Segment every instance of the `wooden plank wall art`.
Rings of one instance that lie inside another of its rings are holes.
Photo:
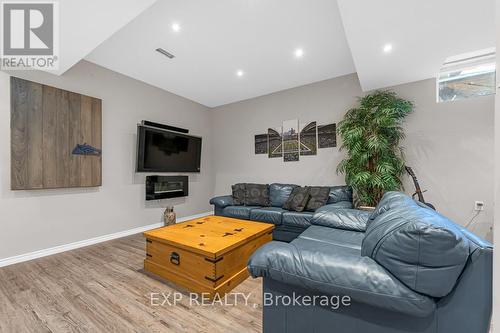
[[[95,98],[37,83],[17,78],[11,77],[11,190],[47,189],[102,186],[102,159],[101,155],[102,137],[102,103],[100,99]]]

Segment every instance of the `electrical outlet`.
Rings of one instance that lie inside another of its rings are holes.
[[[483,211],[484,209],[484,202],[482,201],[475,201],[474,206],[474,210],[477,211]]]

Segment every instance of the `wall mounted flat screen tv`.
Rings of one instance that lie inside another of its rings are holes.
[[[150,127],[138,125],[137,165],[136,172],[200,172],[202,138]]]

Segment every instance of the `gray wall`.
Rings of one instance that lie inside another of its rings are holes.
[[[473,230],[488,239],[492,237],[490,229],[493,216],[493,133],[494,97],[490,96],[449,103],[436,103],[434,79],[398,86],[393,88],[400,96],[415,102],[415,112],[407,118],[406,127],[407,138],[403,144],[406,148],[407,164],[413,167],[423,188],[429,190],[425,195],[427,201],[434,203],[439,211],[461,224],[466,224],[474,215],[473,207],[475,199],[485,201],[485,211],[476,217]],[[353,74],[219,107],[213,110],[215,190],[216,195],[229,193],[231,184],[238,182],[288,182],[300,184],[344,184],[343,176],[336,175],[335,168],[344,155],[336,148],[320,149],[317,156],[303,156],[299,162],[283,162],[280,158],[270,159],[265,155],[254,155],[254,135],[266,132],[268,127],[280,126],[283,120],[296,119],[321,123],[338,122],[349,108],[356,104],[356,97],[363,95],[356,75]],[[412,194],[413,186],[409,177],[405,177],[405,191]]]
[[[16,72],[12,74],[31,80],[103,99],[103,186],[99,188],[26,191],[10,191],[10,91],[8,74],[0,71],[0,221],[2,225],[0,236],[0,259],[16,255],[160,222],[163,206],[173,202],[180,217],[206,212],[211,209],[207,200],[214,194],[227,194],[232,183],[243,181],[260,182],[292,182],[300,184],[339,184],[344,182],[342,176],[335,175],[335,167],[344,155],[336,149],[320,149],[317,156],[301,157],[301,161],[285,163],[280,159],[270,159],[262,155],[254,155],[253,135],[265,132],[268,127],[280,126],[283,120],[296,119],[321,123],[338,122],[348,108],[355,105],[357,96],[362,94],[356,75],[350,75],[224,106],[210,110],[198,104],[87,62],[82,62],[60,77],[36,71]],[[415,113],[408,117],[406,145],[408,164],[414,167],[424,189],[429,189],[426,198],[435,204],[442,213],[463,224],[472,219],[474,200],[483,200],[486,204],[485,211],[476,218],[475,231],[491,240],[490,228],[493,217],[493,96],[436,105],[434,80],[427,80],[393,88],[403,97],[413,100],[416,104]],[[136,125],[142,118],[189,128],[192,134],[203,136],[202,173],[190,175],[190,194],[189,198],[148,204],[144,200],[144,174],[135,174]],[[414,188],[407,177],[407,193]]]
[[[164,205],[174,203],[179,217],[210,211],[208,200],[213,193],[212,134],[209,126],[211,114],[204,106],[87,62],[81,62],[60,77],[36,71],[20,71],[11,73],[26,79],[93,96],[103,99],[103,182],[100,188],[23,191],[10,191],[10,87],[8,74],[0,71],[0,221],[2,228],[0,234],[0,259],[16,255],[160,222]],[[144,174],[135,174],[136,124],[144,119],[190,128],[192,134],[202,136],[203,140],[201,174],[190,174],[190,197],[183,199],[164,201],[160,205],[156,202],[149,204],[144,201]]]

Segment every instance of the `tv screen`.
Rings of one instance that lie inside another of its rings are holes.
[[[138,126],[137,172],[200,172],[201,148],[202,138],[164,130],[143,126]]]

